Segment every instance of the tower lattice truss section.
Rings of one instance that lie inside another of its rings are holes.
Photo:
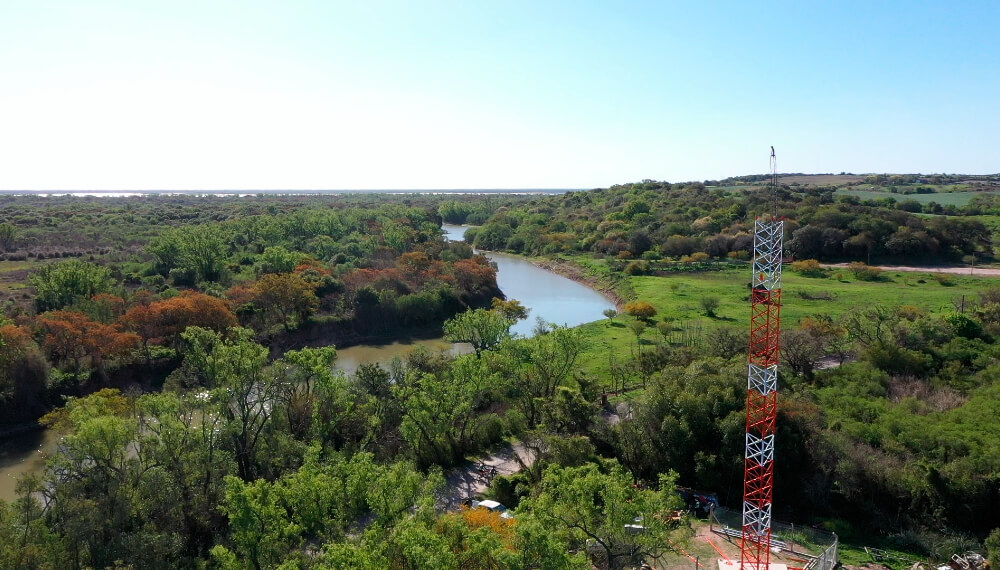
[[[779,357],[782,246],[783,222],[772,218],[762,219],[755,222],[752,292],[751,297],[752,308],[749,356],[744,492],[741,550],[741,570],[768,570],[770,560],[774,446],[777,405],[777,368]]]

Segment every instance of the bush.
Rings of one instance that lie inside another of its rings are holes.
[[[715,312],[720,305],[720,301],[718,297],[713,295],[706,295],[699,300],[699,303],[708,317],[716,317]]]
[[[937,273],[932,276],[941,286],[950,287],[955,284],[949,275],[941,273]]]
[[[531,486],[528,476],[522,472],[513,474],[508,476],[499,475],[494,478],[486,494],[490,497],[511,509],[516,509],[519,505],[521,500],[529,495]]]
[[[879,281],[882,270],[880,268],[870,266],[862,262],[851,262],[848,266],[848,268],[854,275],[856,279],[863,281]]]
[[[626,313],[638,319],[649,319],[657,314],[656,308],[646,301],[636,301],[625,304],[624,310]]]
[[[792,270],[804,276],[813,277],[825,277],[826,273],[819,263],[817,259],[809,259],[793,262],[791,265]]]
[[[703,262],[709,259],[710,257],[707,253],[703,252],[696,252],[690,255],[682,257],[680,261],[684,263],[694,263]]]
[[[631,261],[625,268],[624,272],[629,275],[647,275],[650,271],[649,263],[645,261]]]

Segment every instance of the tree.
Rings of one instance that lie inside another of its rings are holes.
[[[245,482],[235,477],[226,477],[226,496],[221,508],[230,520],[230,535],[238,554],[248,561],[255,570],[275,567],[290,549],[301,529],[296,524],[288,519],[286,511],[279,502],[272,483],[262,479],[250,482]],[[217,557],[225,558],[224,551],[212,552]]]
[[[142,345],[148,360],[149,356],[148,343],[158,343],[178,345],[181,333],[191,326],[197,326],[219,332],[223,332],[238,324],[235,316],[225,300],[198,292],[188,290],[175,297],[160,301],[136,304],[120,317],[119,322],[126,328],[138,334],[142,341]]]
[[[634,301],[626,304],[624,308],[626,313],[638,319],[649,319],[653,317],[657,314],[656,308],[648,302],[644,301]]]
[[[637,343],[641,343],[641,337],[647,327],[646,323],[641,320],[636,320],[629,323],[629,329],[636,335]]]
[[[530,310],[526,308],[517,300],[505,300],[498,298],[493,298],[491,310],[499,313],[512,322],[527,319]]]
[[[14,369],[16,363],[21,360],[33,344],[30,333],[26,328],[8,324],[0,326],[0,402],[15,396],[17,378]]]
[[[259,274],[279,273],[292,273],[301,261],[304,255],[294,252],[290,252],[286,248],[279,246],[267,247],[261,255],[257,265],[257,270]]]
[[[612,323],[614,318],[618,315],[617,309],[612,308],[611,309],[607,309],[603,311],[603,315],[607,318],[609,323]]]
[[[984,543],[987,553],[987,557],[990,562],[991,566],[1000,566],[1000,528],[995,528],[986,539]]]
[[[111,269],[75,259],[45,266],[29,277],[29,281],[36,290],[34,303],[38,312],[58,310],[72,304],[80,299],[89,299],[101,293],[108,293],[113,283]]]
[[[275,410],[273,403],[281,389],[281,381],[268,366],[268,349],[252,341],[253,333],[247,329],[232,329],[228,337],[200,327],[189,327],[181,336],[189,344],[183,364],[193,376],[214,392],[221,401],[222,429],[237,463],[239,476],[247,482],[260,474],[258,456],[263,436]]]
[[[490,395],[499,381],[496,373],[489,368],[483,359],[466,355],[456,359],[446,371],[437,374],[427,373],[420,374],[408,381],[405,386],[396,387],[394,392],[401,403],[403,417],[400,426],[400,433],[414,451],[417,458],[423,465],[438,464],[449,464],[468,451],[486,417],[479,413],[480,407],[492,399]]]
[[[511,227],[503,223],[491,222],[479,228],[475,236],[474,246],[478,249],[492,251],[499,251],[505,249],[508,241],[513,234]]]
[[[658,490],[642,490],[635,487],[631,478],[617,462],[609,461],[602,466],[592,463],[579,467],[550,466],[544,473],[536,496],[525,501],[519,510],[551,531],[568,534],[580,548],[592,541],[592,558],[601,568],[618,569],[641,558],[657,558],[673,548],[672,544],[680,541],[685,533],[681,525],[670,518],[670,513],[682,507],[682,503],[675,491],[674,474],[661,474]]]
[[[17,237],[17,227],[8,222],[5,222],[0,224],[0,248],[6,251],[11,249]]]
[[[286,331],[292,330],[293,316],[297,325],[304,322],[318,309],[319,301],[315,294],[315,288],[298,274],[290,273],[282,274],[265,274],[253,287],[257,302],[265,312],[273,315],[273,320],[281,323]]]
[[[55,358],[64,362],[72,362],[75,375],[81,371],[83,358],[89,357],[92,365],[102,376],[106,376],[104,365],[105,359],[125,356],[140,345],[140,338],[135,334],[121,332],[117,326],[103,324],[92,320],[84,314],[70,311],[52,311],[38,317],[38,323],[45,332],[43,347]]]
[[[490,310],[480,309],[473,310],[464,312],[445,322],[444,327],[445,338],[451,342],[462,342],[471,344],[477,357],[481,356],[482,352],[493,348],[510,336],[509,329],[513,322],[501,314]]]

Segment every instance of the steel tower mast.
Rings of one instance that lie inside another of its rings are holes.
[[[762,215],[755,221],[749,357],[745,463],[744,492],[741,546],[741,570],[768,570],[770,561],[775,424],[777,408],[777,369],[779,354],[783,222],[777,219],[777,180],[775,151],[771,146],[770,164],[771,213]]]

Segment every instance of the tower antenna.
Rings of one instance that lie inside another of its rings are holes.
[[[771,539],[771,520],[774,466],[774,445],[777,405],[777,369],[779,357],[783,221],[777,219],[777,189],[776,156],[772,145],[770,158],[771,174],[771,211],[769,220],[766,214],[755,220],[749,356],[744,487],[741,547],[741,570],[769,570]]]

